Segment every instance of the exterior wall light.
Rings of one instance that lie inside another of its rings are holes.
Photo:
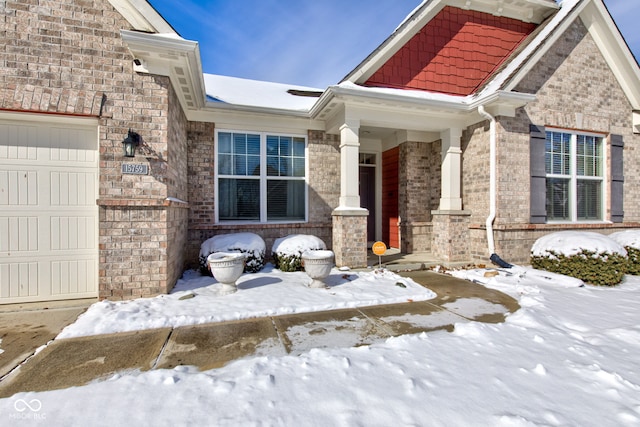
[[[129,129],[127,137],[122,141],[123,147],[124,157],[135,157],[135,151],[136,147],[140,144],[140,139],[141,139],[139,134]]]

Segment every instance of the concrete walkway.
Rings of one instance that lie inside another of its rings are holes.
[[[451,331],[455,323],[474,321],[501,323],[506,314],[519,308],[516,301],[503,293],[445,275],[423,270],[398,272],[435,291],[438,297],[428,301],[317,312],[209,324],[67,339],[52,340],[63,327],[73,322],[93,301],[80,301],[70,307],[54,306],[47,309],[30,309],[18,311],[0,310],[0,348],[5,350],[0,356],[0,397],[8,397],[23,391],[44,391],[82,385],[97,379],[106,379],[116,373],[126,371],[172,368],[181,365],[192,365],[204,370],[220,367],[239,358],[273,355],[298,354],[314,348],[346,347],[372,344],[394,336],[439,330]],[[407,264],[395,264],[397,270],[402,270]],[[46,344],[43,348],[34,355],[35,350]]]

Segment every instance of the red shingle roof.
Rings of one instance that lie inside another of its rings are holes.
[[[522,22],[511,18],[499,17],[484,13],[447,6],[367,80],[364,86],[416,89],[460,95],[471,95],[509,56],[530,33],[536,28],[535,24]]]

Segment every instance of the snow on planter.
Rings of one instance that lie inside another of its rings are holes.
[[[628,257],[627,274],[636,275],[640,275],[640,230],[636,229],[622,231],[613,233],[609,237],[624,247],[627,252]]]
[[[266,249],[265,241],[257,234],[245,232],[246,233],[237,233],[216,235],[202,243],[199,256],[200,269],[203,274],[211,274],[207,265],[207,257],[211,254],[217,252],[240,252],[246,254],[246,262],[244,272],[249,273],[254,273],[259,271],[263,268]]]
[[[307,251],[322,250],[326,250],[326,244],[318,237],[311,235],[296,234],[276,239],[273,245],[272,250],[275,267],[280,270],[286,272],[300,271],[303,269],[302,264],[302,253]]]
[[[534,243],[531,252],[531,263],[534,268],[545,270],[578,278],[589,284],[612,286],[621,282],[627,267],[627,252],[624,247],[608,236],[593,232],[571,231],[562,231],[543,236]]]

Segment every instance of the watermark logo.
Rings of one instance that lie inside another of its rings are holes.
[[[14,408],[17,413],[10,414],[10,419],[35,420],[46,420],[46,413],[41,412],[42,408],[42,402],[38,399],[24,400],[26,399],[18,399],[14,401]]]
[[[16,411],[20,412],[24,412],[28,410],[34,412],[38,412],[42,409],[42,405],[41,401],[37,399],[33,399],[28,402],[23,399],[17,399],[14,403],[14,407]]]

